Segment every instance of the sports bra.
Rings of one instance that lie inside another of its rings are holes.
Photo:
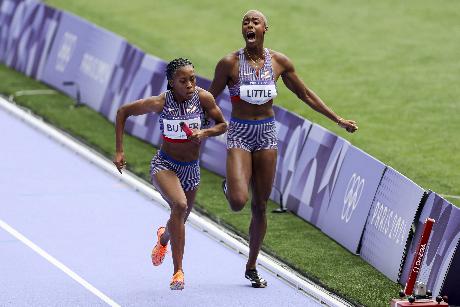
[[[159,119],[160,127],[164,140],[170,142],[179,143],[188,142],[187,135],[181,128],[180,123],[183,122],[187,124],[191,129],[200,129],[204,126],[205,116],[199,99],[198,90],[196,90],[191,99],[185,101],[181,103],[177,103],[174,98],[172,91],[170,90],[165,92],[165,103]]]
[[[240,49],[238,54],[239,58],[239,78],[237,83],[232,86],[229,86],[230,97],[232,102],[243,100],[249,103],[257,105],[261,105],[273,99],[277,96],[277,91],[272,66],[270,53],[268,48],[264,48],[265,59],[264,64],[258,71],[247,62],[245,53],[243,48]]]

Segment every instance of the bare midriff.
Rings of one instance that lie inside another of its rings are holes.
[[[259,120],[264,119],[270,117],[274,117],[273,104],[273,100],[271,100],[266,103],[262,105],[254,105],[240,99],[232,103],[232,112],[231,116],[237,118],[247,120]]]
[[[174,159],[181,162],[187,162],[197,160],[199,159],[200,144],[194,143],[196,142],[189,141],[182,143],[174,143],[164,140],[161,146],[161,150],[169,156]]]

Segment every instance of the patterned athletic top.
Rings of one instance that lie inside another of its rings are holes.
[[[236,102],[242,100],[244,100],[250,103],[260,105],[276,97],[277,94],[270,53],[268,48],[264,48],[265,59],[264,64],[258,71],[247,62],[245,53],[243,48],[238,51],[239,61],[239,78],[237,83],[232,86],[229,86],[229,90],[232,102]]]
[[[180,122],[184,122],[192,129],[200,129],[204,126],[205,120],[205,115],[200,103],[198,91],[197,88],[191,99],[185,101],[181,103],[176,102],[172,93],[171,90],[165,91],[165,103],[159,119],[160,127],[164,140],[170,142],[182,143],[183,142],[188,142],[187,136],[180,126]]]

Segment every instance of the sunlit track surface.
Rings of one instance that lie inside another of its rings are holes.
[[[2,132],[2,148],[0,152],[0,192],[2,196],[0,203],[0,221],[10,226],[117,304],[130,306],[318,306],[318,302],[296,290],[262,269],[262,273],[269,283],[268,289],[253,289],[243,277],[245,258],[188,225],[184,263],[186,288],[182,291],[169,291],[169,283],[172,273],[172,261],[169,253],[161,267],[153,268],[150,261],[150,251],[154,243],[154,234],[157,227],[164,224],[170,214],[160,205],[156,205],[149,199],[68,149],[9,114],[0,107],[0,128]],[[4,228],[0,227],[0,306],[106,305],[107,303],[45,258],[20,241]]]

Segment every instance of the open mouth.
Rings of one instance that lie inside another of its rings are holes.
[[[250,31],[246,33],[246,37],[249,42],[254,41],[255,41],[256,37],[256,36],[255,32],[251,31]]]

